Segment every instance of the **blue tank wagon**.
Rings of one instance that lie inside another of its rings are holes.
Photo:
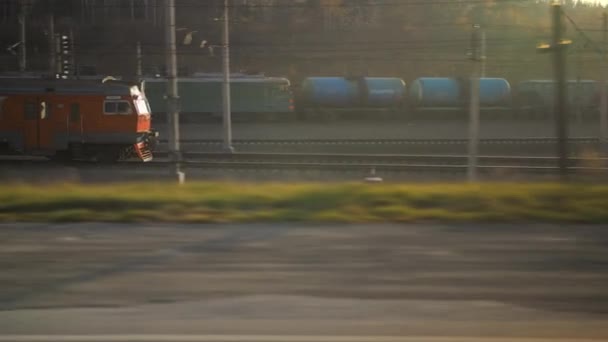
[[[409,114],[414,117],[425,118],[463,118],[468,112],[470,97],[470,79],[444,78],[436,78],[418,78],[411,84],[408,94]],[[500,78],[481,78],[480,83],[480,105],[482,113],[486,116],[490,116],[498,114],[503,115],[512,111],[511,98],[511,87],[507,80]]]
[[[403,111],[406,94],[406,85],[402,79],[389,77],[359,77],[355,78],[337,77],[308,77],[302,82],[298,93],[296,104],[298,112],[302,118],[309,118],[313,117],[325,119],[373,117],[383,117],[399,115]]]

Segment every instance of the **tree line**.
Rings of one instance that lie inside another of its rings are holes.
[[[548,56],[536,54],[536,44],[550,38],[549,0],[232,0],[230,4],[231,18],[231,42],[233,70],[288,76],[297,79],[310,75],[392,75],[410,79],[421,76],[465,76],[472,66],[467,59],[472,25],[479,24],[486,32],[488,76],[499,76],[517,79],[551,77],[551,68]],[[33,67],[45,68],[48,54],[44,16],[54,13],[58,31],[72,29],[75,33],[78,64],[94,66],[97,72],[129,75],[134,72],[136,42],[142,42],[144,69],[149,73],[162,73],[164,63],[163,0],[0,0],[0,40],[5,47],[14,42],[17,35],[14,12],[25,4],[29,12],[28,43]],[[179,62],[183,73],[220,71],[220,50],[222,0],[177,0],[177,9]],[[574,41],[568,59],[571,72],[583,77],[593,77],[599,66],[596,50],[601,38],[601,7],[598,3],[566,0],[563,7],[570,19],[579,25],[566,24],[566,35]],[[4,53],[0,58],[0,69],[9,70],[15,67],[14,57]]]

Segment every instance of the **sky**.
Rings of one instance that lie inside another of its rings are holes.
[[[599,3],[603,5],[607,5],[608,4],[608,0],[583,0],[583,2],[585,2],[594,3],[599,1]]]

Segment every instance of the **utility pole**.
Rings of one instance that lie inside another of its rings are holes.
[[[580,124],[582,121],[582,99],[581,95],[582,91],[581,87],[582,73],[582,46],[576,50],[576,75],[577,73],[576,82],[576,87],[574,87],[574,109],[576,117],[576,121]]]
[[[480,33],[481,29],[480,25],[476,24],[473,27],[471,46],[471,53],[470,58],[473,62],[472,74],[470,79],[469,128],[468,162],[467,176],[469,182],[477,182],[478,147],[480,119],[479,96],[479,83],[480,63],[482,60],[480,52]]]
[[[79,78],[79,68],[76,62],[77,61],[76,57],[75,42],[75,38],[73,26],[71,26],[69,31],[70,53],[69,58],[69,62],[73,68],[72,72],[74,77],[77,79]]]
[[[486,33],[485,29],[482,29],[481,32],[481,77],[484,78],[486,77],[486,69],[487,57],[486,53],[487,53],[486,37]]]
[[[55,61],[56,65],[55,66],[55,73],[56,77],[61,78],[63,78],[63,54],[62,50],[63,50],[61,35],[56,33],[54,38],[55,40],[55,57],[56,55]]]
[[[566,102],[567,98],[566,80],[565,49],[567,42],[564,41],[562,36],[563,32],[562,5],[557,2],[552,3],[553,19],[553,28],[552,47],[554,51],[554,70],[556,79],[555,108],[557,135],[558,140],[557,149],[559,160],[559,169],[562,180],[568,180],[568,150],[567,141],[568,135],[567,110],[567,106]]]
[[[158,0],[152,0],[152,4],[151,6],[152,10],[153,24],[154,27],[157,27],[158,16],[157,11]]]
[[[19,46],[19,71],[24,73],[27,68],[27,57],[26,52],[27,54],[26,45],[26,24],[27,16],[26,5],[24,1],[20,1],[19,13],[18,17],[19,25],[19,34],[20,38],[19,39],[21,44]]]
[[[223,101],[223,148],[225,152],[232,153],[234,150],[232,146],[231,110],[230,78],[230,66],[229,43],[229,0],[224,0],[223,31],[223,37],[222,41],[223,47],[223,85],[222,89]]]
[[[561,180],[568,180],[568,150],[567,141],[568,135],[567,110],[567,106],[566,102],[567,98],[566,77],[565,52],[566,47],[571,44],[571,41],[563,39],[562,35],[563,31],[563,19],[562,6],[558,1],[554,1],[551,5],[553,31],[551,44],[542,44],[538,46],[539,52],[552,52],[554,58],[553,62],[554,66],[555,79],[554,112],[556,122],[557,140],[557,152],[559,159],[558,163]]]
[[[142,42],[138,41],[136,47],[136,56],[137,60],[136,71],[136,76],[138,80],[139,81],[140,81],[143,75],[142,66],[142,52],[141,43]]]
[[[169,150],[171,161],[171,176],[175,176],[180,184],[185,183],[185,176],[181,169],[180,137],[179,124],[179,102],[177,76],[176,36],[175,29],[176,29],[175,18],[175,0],[165,0],[166,49],[167,57],[167,112],[169,128]]]
[[[57,45],[56,40],[54,20],[54,15],[52,12],[48,17],[48,34],[49,56],[49,75],[54,78],[57,73],[57,62],[56,64],[57,52],[56,47]]]
[[[601,90],[600,113],[600,119],[601,143],[603,155],[608,155],[608,97],[607,80],[608,82],[607,71],[608,64],[606,52],[608,45],[608,13],[604,12],[602,18],[603,44],[602,43],[601,81],[600,92]]]

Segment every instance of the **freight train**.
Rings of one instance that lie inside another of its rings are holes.
[[[329,120],[365,117],[369,119],[395,118],[412,119],[461,119],[467,116],[470,94],[470,83],[468,79],[433,77],[418,78],[408,86],[403,79],[392,77],[309,77],[295,85],[286,78],[269,77],[254,75],[235,74],[231,76],[232,115],[235,120],[309,120],[314,119]],[[505,78],[481,78],[480,83],[480,104],[482,118],[500,118],[518,120],[550,118],[552,114],[554,82],[549,80],[530,80],[521,82],[513,87]],[[216,74],[200,74],[190,77],[180,78],[178,84],[180,98],[182,118],[187,122],[203,118],[220,118],[222,113],[221,76]],[[590,120],[597,117],[599,105],[599,83],[591,80],[568,81],[570,114],[574,117]],[[165,80],[161,78],[148,78],[146,82],[146,92],[149,96],[152,112],[162,117],[165,110]]]
[[[64,160],[81,159],[104,161],[113,161],[136,158],[143,161],[152,160],[152,151],[158,135],[151,127],[151,111],[146,97],[139,84],[108,79],[100,80],[72,80],[29,78],[0,78],[0,153],[4,153],[43,156]]]

